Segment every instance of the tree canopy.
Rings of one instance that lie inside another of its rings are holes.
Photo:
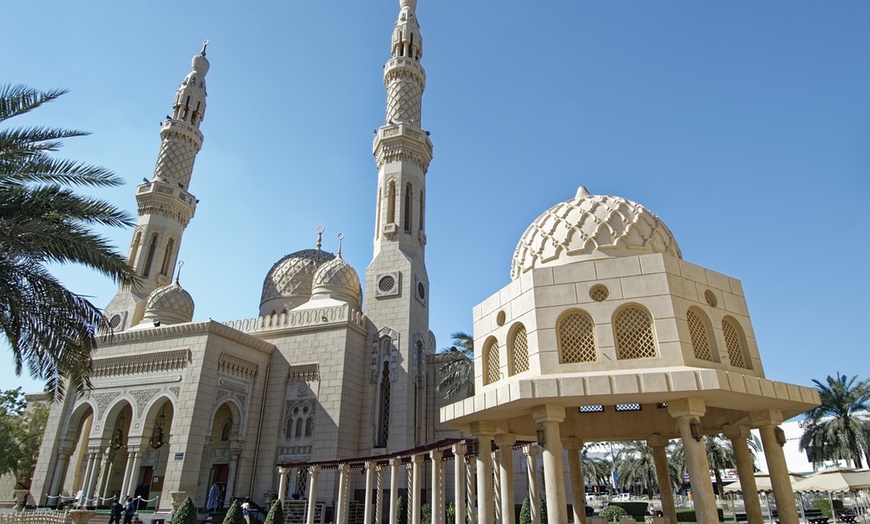
[[[0,475],[10,474],[14,475],[17,489],[28,489],[37,458],[48,415],[48,406],[43,402],[35,402],[28,406],[26,397],[20,388],[13,390],[0,391],[0,448],[4,452],[0,454]]]
[[[817,380],[812,380],[819,392],[821,405],[807,412],[807,423],[799,444],[800,450],[807,450],[809,460],[818,466],[828,461],[850,460],[857,469],[863,467],[865,458],[870,464],[870,380],[858,380],[857,375],[850,378],[837,372],[836,376],[828,376],[824,383]]]
[[[86,135],[84,131],[50,127],[36,126],[0,129],[0,332],[12,348],[14,370],[18,375],[26,368],[31,377],[45,381],[45,390],[51,399],[63,396],[65,380],[74,388],[88,387],[97,330],[108,327],[101,311],[84,297],[70,291],[49,273],[47,264],[80,264],[97,271],[124,285],[134,285],[139,281],[121,255],[114,251],[107,239],[93,231],[94,226],[120,227],[132,225],[132,218],[104,200],[76,194],[73,187],[108,187],[120,185],[123,180],[105,168],[54,156],[64,139]],[[0,86],[0,122],[25,114],[63,95],[65,90],[40,91],[23,85]]]

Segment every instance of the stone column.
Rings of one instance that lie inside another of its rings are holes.
[[[418,454],[411,457],[412,469],[412,494],[410,508],[411,513],[409,521],[409,524],[420,524],[421,515],[420,514],[421,508],[422,468],[423,456]]]
[[[398,498],[398,492],[400,484],[400,470],[402,462],[400,458],[393,458],[391,461],[391,474],[390,505],[390,523],[394,523],[398,522],[398,506],[397,502]]]
[[[666,448],[669,442],[668,439],[659,434],[653,434],[647,440],[649,445],[652,447],[655,464],[656,476],[659,487],[661,498],[663,514],[668,517],[671,523],[676,523],[676,517],[675,506],[669,472]]]
[[[492,495],[494,504],[493,511],[497,523],[500,524],[502,507],[501,488],[501,478],[499,474],[500,468],[499,452],[494,449],[491,455],[491,462],[493,473],[493,486]]]
[[[289,474],[291,469],[287,467],[278,467],[279,479],[278,496],[278,500],[283,505],[286,495]]]
[[[128,448],[128,456],[126,464],[122,492],[122,496],[133,496],[135,488],[135,483],[136,473],[138,470],[138,450],[134,448]]]
[[[683,443],[692,492],[697,522],[701,524],[718,524],[718,512],[710,475],[710,469],[706,453],[705,445],[702,437],[697,440],[693,437],[690,425],[694,420],[700,424],[699,418],[705,414],[706,408],[703,399],[687,398],[668,402],[668,413],[675,418]]]
[[[743,497],[746,514],[749,524],[763,524],[763,516],[754,471],[754,465],[747,441],[751,434],[747,426],[724,425],[723,430],[724,434],[731,442],[736,464],[737,473],[743,493]]]
[[[91,476],[93,474],[95,457],[96,453],[93,449],[88,449],[87,455],[84,478],[82,479],[81,492],[82,493],[81,498],[78,502],[80,506],[85,505],[88,494],[88,488]]]
[[[444,524],[445,516],[445,500],[442,471],[443,471],[443,464],[442,459],[443,455],[443,451],[439,450],[430,450],[431,468],[431,501],[432,515],[431,520],[432,524]]]
[[[98,448],[94,453],[94,457],[92,463],[93,469],[89,476],[87,487],[85,489],[83,495],[91,500],[91,503],[96,507],[98,503],[97,483],[100,473],[100,464],[102,457],[102,451]]]
[[[540,503],[540,494],[537,470],[537,458],[539,451],[538,445],[534,444],[530,444],[523,447],[526,454],[528,485],[530,504],[531,524],[541,524]]]
[[[556,522],[568,522],[562,456],[562,448],[560,430],[560,424],[565,418],[565,411],[564,406],[555,404],[547,404],[534,408],[533,415],[534,421],[543,427],[545,441],[543,447],[543,460],[545,488],[547,496],[548,519],[552,519]]]
[[[374,511],[372,496],[372,492],[374,487],[374,476],[376,465],[374,461],[370,461],[365,464],[365,488],[364,511],[364,522],[367,524],[371,524],[373,519]]]
[[[478,524],[495,524],[494,506],[492,498],[493,493],[492,464],[491,458],[492,452],[492,439],[495,432],[495,423],[488,421],[471,423],[471,432],[477,439],[477,506]]]
[[[499,448],[499,470],[501,502],[501,524],[515,524],[515,510],[513,458],[513,452],[512,447],[516,442],[516,436],[513,434],[499,434],[494,438]]]
[[[563,446],[567,450],[572,498],[572,507],[574,523],[579,523],[586,524],[585,501],[585,490],[580,457],[584,443],[581,439],[571,436],[562,440]]]
[[[475,478],[477,461],[466,458],[465,468],[466,476],[466,512],[470,519],[476,522],[475,512],[477,503],[476,488],[476,482]]]
[[[68,449],[62,446],[58,451],[57,457],[49,493],[47,494],[50,496],[59,496],[61,492],[61,485],[64,475],[66,467],[66,462],[68,458]],[[53,499],[46,498],[46,505]],[[60,503],[59,497],[56,501],[55,505]]]
[[[462,443],[453,444],[452,450],[454,455],[454,494],[455,516],[455,524],[466,524],[466,474],[465,461],[466,445]]]
[[[318,481],[320,470],[320,466],[315,465],[310,467],[309,489],[307,513],[307,524],[314,524],[315,520],[316,504]]]
[[[234,496],[236,473],[239,459],[242,448],[239,442],[235,441],[232,441],[232,446],[230,450],[230,460],[228,470],[228,478],[225,490],[225,500],[232,500]]]
[[[130,472],[129,483],[128,485],[132,495],[134,495],[137,484],[138,477],[141,464],[142,454],[140,450],[137,446],[133,452],[133,461]]]
[[[375,505],[375,524],[381,524],[383,515],[383,493],[384,467],[380,464],[376,464],[376,482]]]
[[[338,467],[339,477],[339,487],[338,500],[336,506],[336,524],[348,524],[348,508],[349,502],[348,497],[350,478],[350,468],[348,464],[344,463]]]
[[[783,524],[798,524],[798,515],[790,480],[789,474],[782,447],[777,440],[776,434],[778,426],[783,420],[782,413],[776,409],[749,413],[751,425],[759,427],[765,459],[767,463],[777,509],[778,520]]]

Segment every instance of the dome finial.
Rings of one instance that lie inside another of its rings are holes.
[[[321,250],[322,244],[322,235],[325,230],[325,227],[321,225],[322,226],[318,226],[317,231],[317,237],[316,248],[317,250]]]
[[[592,195],[588,192],[588,191],[585,186],[581,185],[580,185],[575,196],[576,199],[579,199],[587,197]]]
[[[408,7],[412,10],[415,10],[417,2],[416,0],[400,0],[400,8]]]
[[[206,48],[209,42],[209,40],[207,39],[203,41],[202,48],[200,55],[204,57],[205,55],[206,57]]]
[[[344,233],[339,233],[338,237],[339,243],[337,254],[337,258],[342,258],[342,242],[344,237]]]
[[[184,262],[183,261],[179,261],[178,266],[178,270],[176,275],[175,282],[176,285],[180,285],[179,281],[180,279],[181,270],[184,264]]]

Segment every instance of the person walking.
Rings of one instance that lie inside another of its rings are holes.
[[[135,505],[131,496],[127,496],[126,501],[124,505],[124,515],[123,524],[131,524],[133,517],[135,513],[136,509]]]
[[[110,518],[107,524],[121,524],[121,518],[124,511],[124,507],[117,498],[114,498],[110,508]]]
[[[251,524],[250,513],[251,508],[250,499],[246,498],[241,506],[243,516],[247,524]]]

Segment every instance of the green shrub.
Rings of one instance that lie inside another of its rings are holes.
[[[676,510],[676,518],[677,522],[697,522],[697,518],[694,510],[690,509],[684,510]],[[720,522],[724,522],[724,514],[722,508],[717,509],[719,523]]]
[[[432,520],[432,509],[431,504],[426,503],[421,506],[421,524],[431,524]]]
[[[397,498],[397,524],[407,524],[408,520],[407,516],[405,496],[399,495]]]
[[[245,520],[238,500],[233,500],[223,520],[223,524],[246,524],[246,520]]]
[[[637,520],[643,520],[647,514],[649,503],[647,502],[612,502],[609,504],[621,507],[625,510],[627,514],[632,516]]]
[[[611,503],[600,511],[599,515],[609,521],[614,521],[620,516],[630,514],[622,506]]]
[[[186,498],[172,517],[171,524],[198,524],[197,511],[190,497]]]
[[[831,518],[832,516],[830,501],[826,499],[822,499],[813,501],[813,508],[821,511],[823,516]],[[836,499],[833,500],[834,510],[843,510],[843,501]]]
[[[285,519],[283,509],[283,505],[279,500],[275,500],[271,506],[264,520],[263,524],[284,524]]]
[[[447,506],[445,512],[446,520],[446,524],[455,524],[456,516],[456,506],[452,503]]]
[[[530,499],[527,497],[525,497],[522,503],[518,524],[531,524]]]

